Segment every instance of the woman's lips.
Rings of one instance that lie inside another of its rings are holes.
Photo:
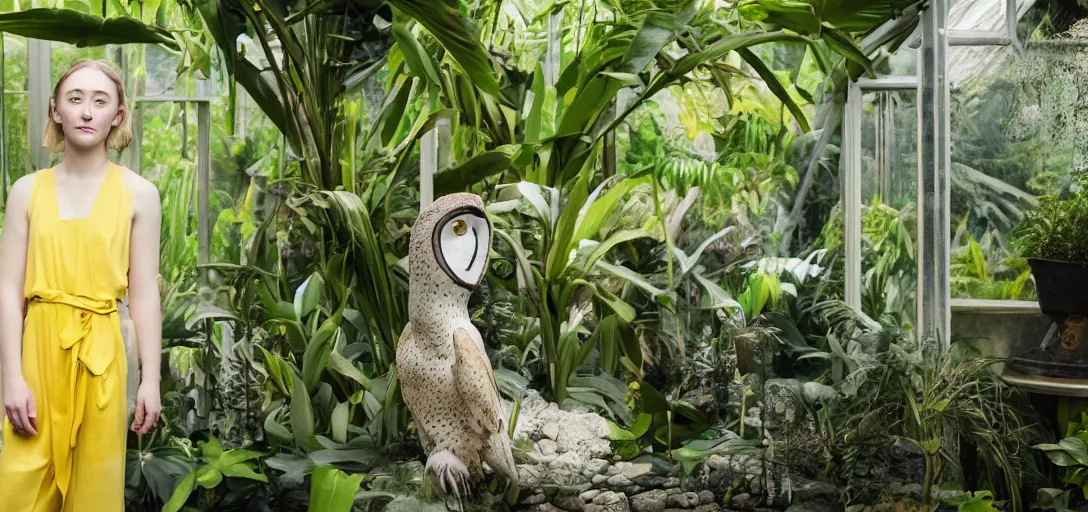
[[[95,130],[93,128],[85,127],[80,127],[76,129],[85,133],[93,133]]]

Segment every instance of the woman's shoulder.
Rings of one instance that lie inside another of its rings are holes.
[[[145,195],[151,191],[157,191],[155,185],[150,181],[125,166],[117,164],[122,174],[122,180],[126,187],[135,195]]]
[[[143,203],[153,203],[157,204],[160,200],[158,190],[154,183],[128,168],[119,164],[118,167],[121,170],[123,183],[130,192],[134,203],[138,204]]]
[[[17,179],[12,185],[10,194],[13,196],[22,195],[29,197],[39,176],[46,174],[51,169],[40,169],[31,172]]]

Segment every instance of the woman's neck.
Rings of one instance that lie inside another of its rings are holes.
[[[74,148],[66,149],[64,158],[58,166],[58,171],[68,175],[97,175],[107,169],[109,163],[107,155],[104,150],[81,152]]]

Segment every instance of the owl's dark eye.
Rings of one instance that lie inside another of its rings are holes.
[[[456,235],[461,236],[465,235],[468,230],[468,226],[463,220],[459,219],[454,222],[453,227],[453,231]]]

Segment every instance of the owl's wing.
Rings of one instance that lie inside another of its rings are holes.
[[[497,386],[489,362],[469,333],[464,328],[457,328],[454,333],[455,362],[453,370],[456,390],[467,409],[467,424],[475,433],[488,436],[504,428],[503,412]]]

